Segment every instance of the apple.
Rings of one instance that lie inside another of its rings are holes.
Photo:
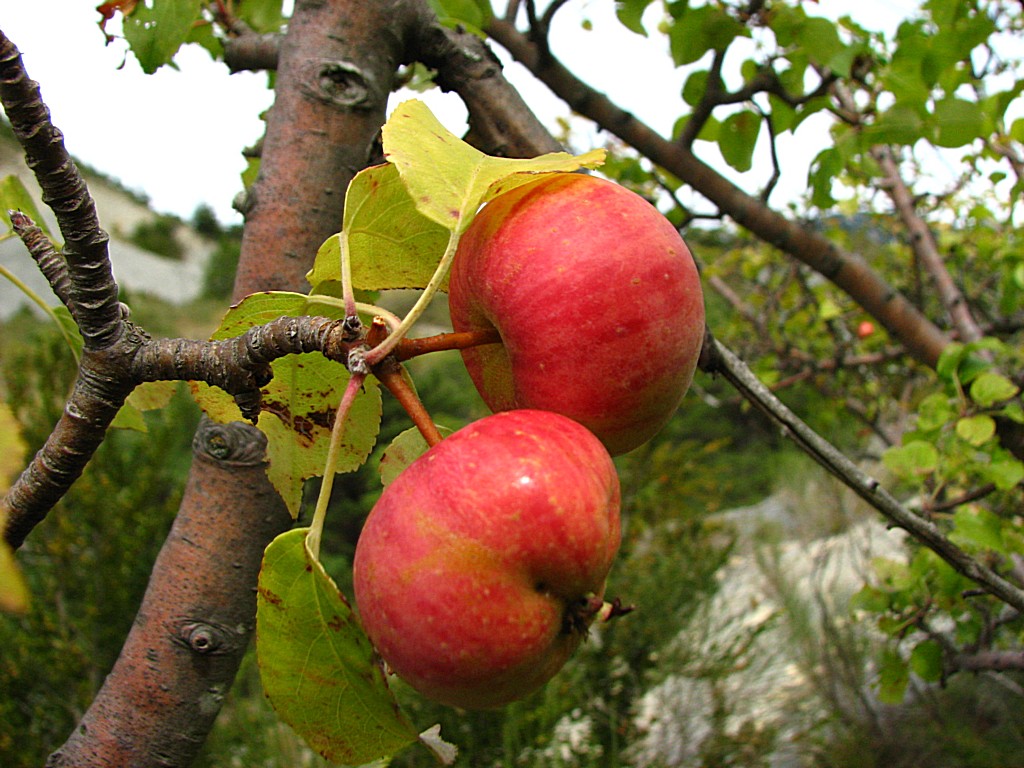
[[[858,338],[863,339],[870,337],[875,332],[875,325],[870,321],[865,320],[860,322],[857,328],[857,332]]]
[[[387,486],[367,518],[357,543],[353,566],[355,602],[364,630],[388,667],[420,693],[443,704],[470,709],[497,707],[522,697],[545,684],[573,653],[602,607],[605,581],[620,542],[620,489],[613,463],[604,446],[583,426],[556,413],[534,410],[515,410],[488,416],[450,435],[411,463]]]
[[[703,297],[698,273],[689,250],[672,224],[644,198],[614,183],[585,174],[552,173],[498,196],[481,210],[461,238],[452,265],[449,289],[450,316],[455,331],[496,329],[503,342],[462,350],[463,360],[481,396],[493,412],[529,407],[559,412],[589,427],[614,455],[629,451],[650,439],[674,413],[691,382],[703,340],[705,325]]]

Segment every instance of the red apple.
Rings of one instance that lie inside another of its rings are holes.
[[[691,382],[703,339],[705,319],[699,276],[689,250],[672,224],[642,197],[614,183],[589,175],[549,174],[497,197],[483,208],[462,237],[451,269],[449,307],[455,331],[497,329],[503,342],[463,350],[464,362],[482,398],[494,412],[524,407],[555,411],[575,419],[595,432],[613,455],[626,452],[649,440],[674,413]]]
[[[409,465],[385,490],[368,517],[357,544],[354,562],[354,590],[361,623],[378,652],[396,674],[429,698],[448,705],[469,708],[492,708],[520,698],[543,685],[559,670],[578,645],[602,603],[605,580],[620,542],[619,483],[612,461],[601,443],[580,424],[552,412],[517,410],[486,417],[450,435]]]
[[[873,334],[875,330],[874,324],[870,321],[865,320],[860,322],[857,329],[857,334],[860,339],[864,339],[867,338]]]

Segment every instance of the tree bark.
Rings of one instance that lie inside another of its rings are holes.
[[[262,465],[232,463],[231,445],[259,443],[263,435],[241,423],[197,433],[203,457],[194,460],[177,521],[162,551],[141,611],[121,656],[78,728],[48,763],[53,766],[141,768],[190,765],[201,748],[248,643],[254,623],[256,578],[265,546],[290,523],[283,501],[270,487]],[[235,299],[263,290],[304,290],[304,278],[321,243],[340,228],[345,190],[352,176],[377,156],[376,137],[384,120],[387,98],[418,8],[418,3],[298,0],[280,51],[274,105],[270,111],[259,177],[249,194],[240,263],[234,290]]]
[[[203,744],[236,673],[254,627],[256,578],[262,561],[262,548],[253,542],[267,542],[288,528],[291,519],[266,476],[264,456],[266,440],[262,433],[240,422],[221,426],[204,419],[195,436],[193,466],[181,508],[155,564],[142,605],[117,662],[75,732],[47,762],[50,767],[76,766],[136,767],[189,765]]]

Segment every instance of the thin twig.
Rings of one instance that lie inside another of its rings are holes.
[[[875,479],[867,475],[838,449],[813,430],[777,398],[733,352],[715,339],[709,332],[706,336],[699,367],[707,373],[722,375],[746,398],[774,422],[807,454],[883,515],[895,526],[903,529],[935,552],[957,571],[981,585],[986,591],[1019,610],[1024,610],[1024,591],[978,561],[952,542],[932,523],[908,510]]]

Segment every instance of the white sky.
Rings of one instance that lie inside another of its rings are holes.
[[[127,188],[146,193],[155,209],[189,218],[200,203],[211,205],[223,222],[240,222],[230,203],[241,187],[239,176],[245,164],[239,151],[259,138],[263,125],[257,115],[272,103],[265,75],[250,73],[231,74],[196,46],[184,47],[178,56],[179,71],[164,67],[147,77],[121,43],[105,47],[94,8],[100,0],[4,0],[0,28],[21,50],[30,76],[39,82],[55,123],[64,133],[68,150],[82,161],[120,180]],[[569,68],[663,134],[668,132],[679,110],[679,91],[685,75],[672,67],[663,37],[644,38],[626,31],[614,18],[612,0],[574,0],[559,13],[566,46],[554,48]],[[806,5],[811,12],[834,17],[849,13],[866,27],[890,30],[916,7],[914,0],[824,0]],[[567,112],[547,91],[515,64],[505,70],[546,122]],[[461,109],[455,97],[425,97],[452,131],[460,132]],[[809,159],[795,145],[787,159],[791,189],[779,193],[796,195],[802,187]],[[592,20],[594,31],[583,32],[580,18]],[[655,3],[650,10],[656,15],[661,3]]]

